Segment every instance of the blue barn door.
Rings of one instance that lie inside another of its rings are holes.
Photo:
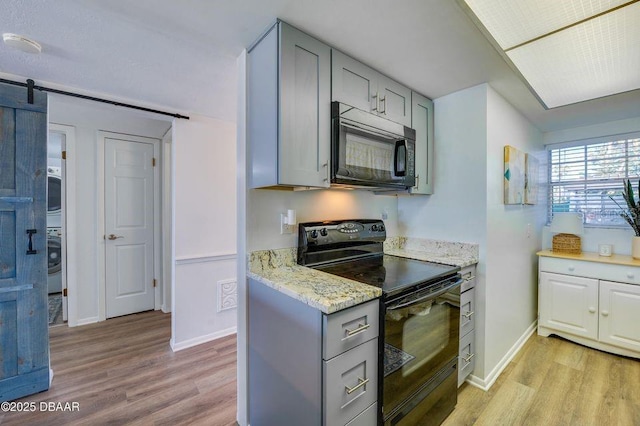
[[[28,103],[27,88],[0,84],[0,401],[8,401],[49,389],[49,351],[48,334],[46,208],[47,162],[47,109],[46,94],[39,92],[33,93],[33,103]]]

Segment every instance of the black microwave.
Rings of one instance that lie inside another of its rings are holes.
[[[415,186],[415,130],[400,124],[340,102],[331,102],[332,121],[332,159],[331,182],[333,186],[345,186],[403,190]]]

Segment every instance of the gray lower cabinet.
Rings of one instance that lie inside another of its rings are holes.
[[[460,338],[458,366],[458,386],[459,388],[474,369],[475,365],[475,330],[476,300],[475,298],[476,266],[472,265],[462,269],[461,274],[464,281],[461,288],[460,321]]]
[[[250,163],[249,185],[253,188],[281,186],[290,187],[294,186],[329,187],[330,135],[330,98],[331,64],[330,47],[282,21],[278,21],[248,52],[247,65],[247,122],[248,156]]]
[[[413,91],[411,97],[411,112],[412,118],[411,123],[411,127],[415,129],[416,133],[415,169],[416,173],[415,186],[409,189],[410,194],[433,194],[434,189],[433,185],[434,131],[434,117],[433,102],[429,99]]]
[[[373,113],[393,121],[411,127],[411,90],[397,82],[387,77],[375,70],[335,49],[332,49],[332,80],[331,84],[332,100],[342,102],[362,110]]]
[[[254,280],[249,280],[248,374],[249,380],[248,393],[249,423],[253,426],[286,424],[332,426],[351,425],[375,425],[377,421],[379,301],[375,300],[328,315],[306,304]]]

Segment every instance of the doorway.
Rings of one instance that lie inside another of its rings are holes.
[[[161,269],[160,248],[160,186],[159,163],[160,140],[156,139],[108,132],[98,132],[99,153],[103,154],[103,161],[99,161],[98,176],[103,176],[99,181],[100,186],[98,199],[104,204],[98,209],[105,216],[102,220],[104,257],[99,253],[100,265],[104,270],[104,305],[105,319],[159,308],[156,304],[156,299],[160,300],[157,284]]]
[[[100,104],[94,102],[51,95],[49,119],[51,128],[58,126],[50,123],[64,123],[74,137],[70,139],[67,133],[66,175],[63,179],[63,190],[66,189],[66,210],[64,206],[63,247],[66,251],[63,280],[67,284],[68,326],[76,326],[103,321],[107,318],[106,295],[105,241],[104,187],[105,135],[115,135],[116,139],[135,139],[138,134],[146,143],[150,138],[159,148],[162,137],[172,128],[172,120],[166,119],[162,120],[148,114]],[[153,232],[153,246],[151,282],[152,306],[148,309],[161,309],[165,312],[170,312],[171,303],[163,299],[163,286],[170,286],[170,281],[163,279],[162,268],[163,249],[158,243],[162,234],[162,219],[171,217],[171,211],[164,208],[163,199],[165,195],[163,184],[172,180],[162,178],[165,174],[170,176],[170,171],[161,160],[171,151],[153,147],[156,164],[154,171],[153,224],[158,226]],[[132,293],[131,287],[123,292]],[[154,289],[152,279],[156,280]]]

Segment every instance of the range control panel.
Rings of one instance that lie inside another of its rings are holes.
[[[331,221],[321,222],[312,222],[299,224],[299,247],[310,246],[316,246],[339,243],[360,241],[383,242],[386,237],[386,229],[383,221],[379,220],[365,219],[358,220]]]

